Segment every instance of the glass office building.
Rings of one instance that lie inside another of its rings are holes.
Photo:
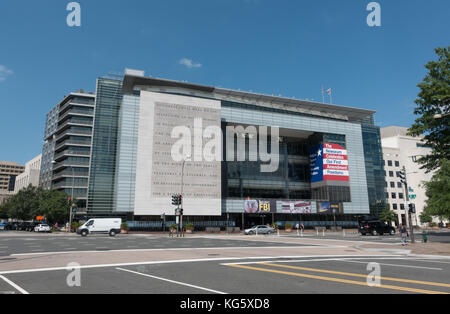
[[[140,71],[129,71],[122,77],[106,77],[97,79],[97,86],[88,199],[88,216],[120,216],[132,221],[147,221],[149,225],[161,226],[161,214],[174,218],[174,208],[171,204],[171,195],[183,192],[186,220],[199,227],[212,226],[248,226],[261,223],[302,223],[306,226],[331,225],[336,220],[338,225],[349,226],[355,223],[358,215],[377,214],[385,205],[385,188],[379,128],[374,124],[374,111],[223,89],[213,87],[146,77]],[[197,159],[198,154],[184,162],[171,160],[171,150],[174,144],[173,130],[180,124],[193,131],[194,146],[198,120],[225,133],[230,129],[239,130],[233,136],[236,141],[234,148],[222,137],[222,159],[218,165]],[[276,144],[269,141],[266,150],[278,159],[277,170],[270,172],[260,171],[267,160],[252,160],[250,147],[253,143],[260,153],[261,143],[256,140],[262,138],[261,127],[268,127],[273,138],[274,128],[278,129]],[[227,153],[231,150],[235,156],[245,151],[246,161],[229,160]],[[252,204],[259,204],[259,209],[249,210]],[[320,167],[312,165],[318,158],[321,162]],[[238,146],[239,139],[243,140],[244,146]],[[247,131],[256,128],[256,134]],[[321,179],[316,179],[319,169]]]

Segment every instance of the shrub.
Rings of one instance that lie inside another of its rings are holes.
[[[129,231],[129,225],[128,224],[124,222],[124,223],[121,224],[121,229],[127,231]]]
[[[169,229],[176,230],[177,229],[177,225],[175,224],[173,224],[169,226]]]
[[[293,227],[294,226],[290,223],[286,223],[288,224],[285,224],[285,229],[292,229]]]
[[[186,226],[186,230],[194,231],[195,228],[193,224],[192,223],[188,223]]]

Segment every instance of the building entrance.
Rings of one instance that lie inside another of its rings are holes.
[[[270,225],[274,223],[272,214],[245,214],[244,221],[245,229],[253,227],[257,225],[265,225],[270,224]]]

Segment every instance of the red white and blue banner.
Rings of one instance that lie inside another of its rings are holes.
[[[337,144],[325,143],[312,148],[310,152],[311,182],[314,183],[326,181],[342,181],[349,182],[349,173],[348,154],[346,149]]]

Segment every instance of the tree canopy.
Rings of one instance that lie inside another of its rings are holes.
[[[44,216],[51,223],[60,223],[65,222],[68,218],[70,210],[70,205],[68,201],[68,195],[64,192],[53,190],[45,190],[39,187],[30,186],[20,191],[11,197],[3,207],[8,217],[19,220],[26,221],[35,219],[36,216]]]
[[[420,92],[416,101],[415,115],[419,116],[415,122],[409,130],[410,136],[424,136],[424,141],[426,145],[432,148],[432,152],[426,156],[421,157],[418,161],[422,165],[422,169],[426,169],[429,173],[439,168],[443,160],[450,160],[450,106],[450,46],[447,48],[438,48],[435,50],[438,57],[438,61],[431,61],[425,67],[429,70],[423,81],[418,85]]]
[[[383,222],[389,223],[394,222],[398,222],[398,215],[394,212],[392,211],[388,208],[387,208],[381,212],[379,216],[379,219]]]
[[[430,182],[425,182],[424,184],[427,190],[426,194],[428,198],[426,202],[425,211],[425,216],[437,216],[446,219],[450,219],[450,160],[443,160],[441,163],[441,167],[436,173]]]

